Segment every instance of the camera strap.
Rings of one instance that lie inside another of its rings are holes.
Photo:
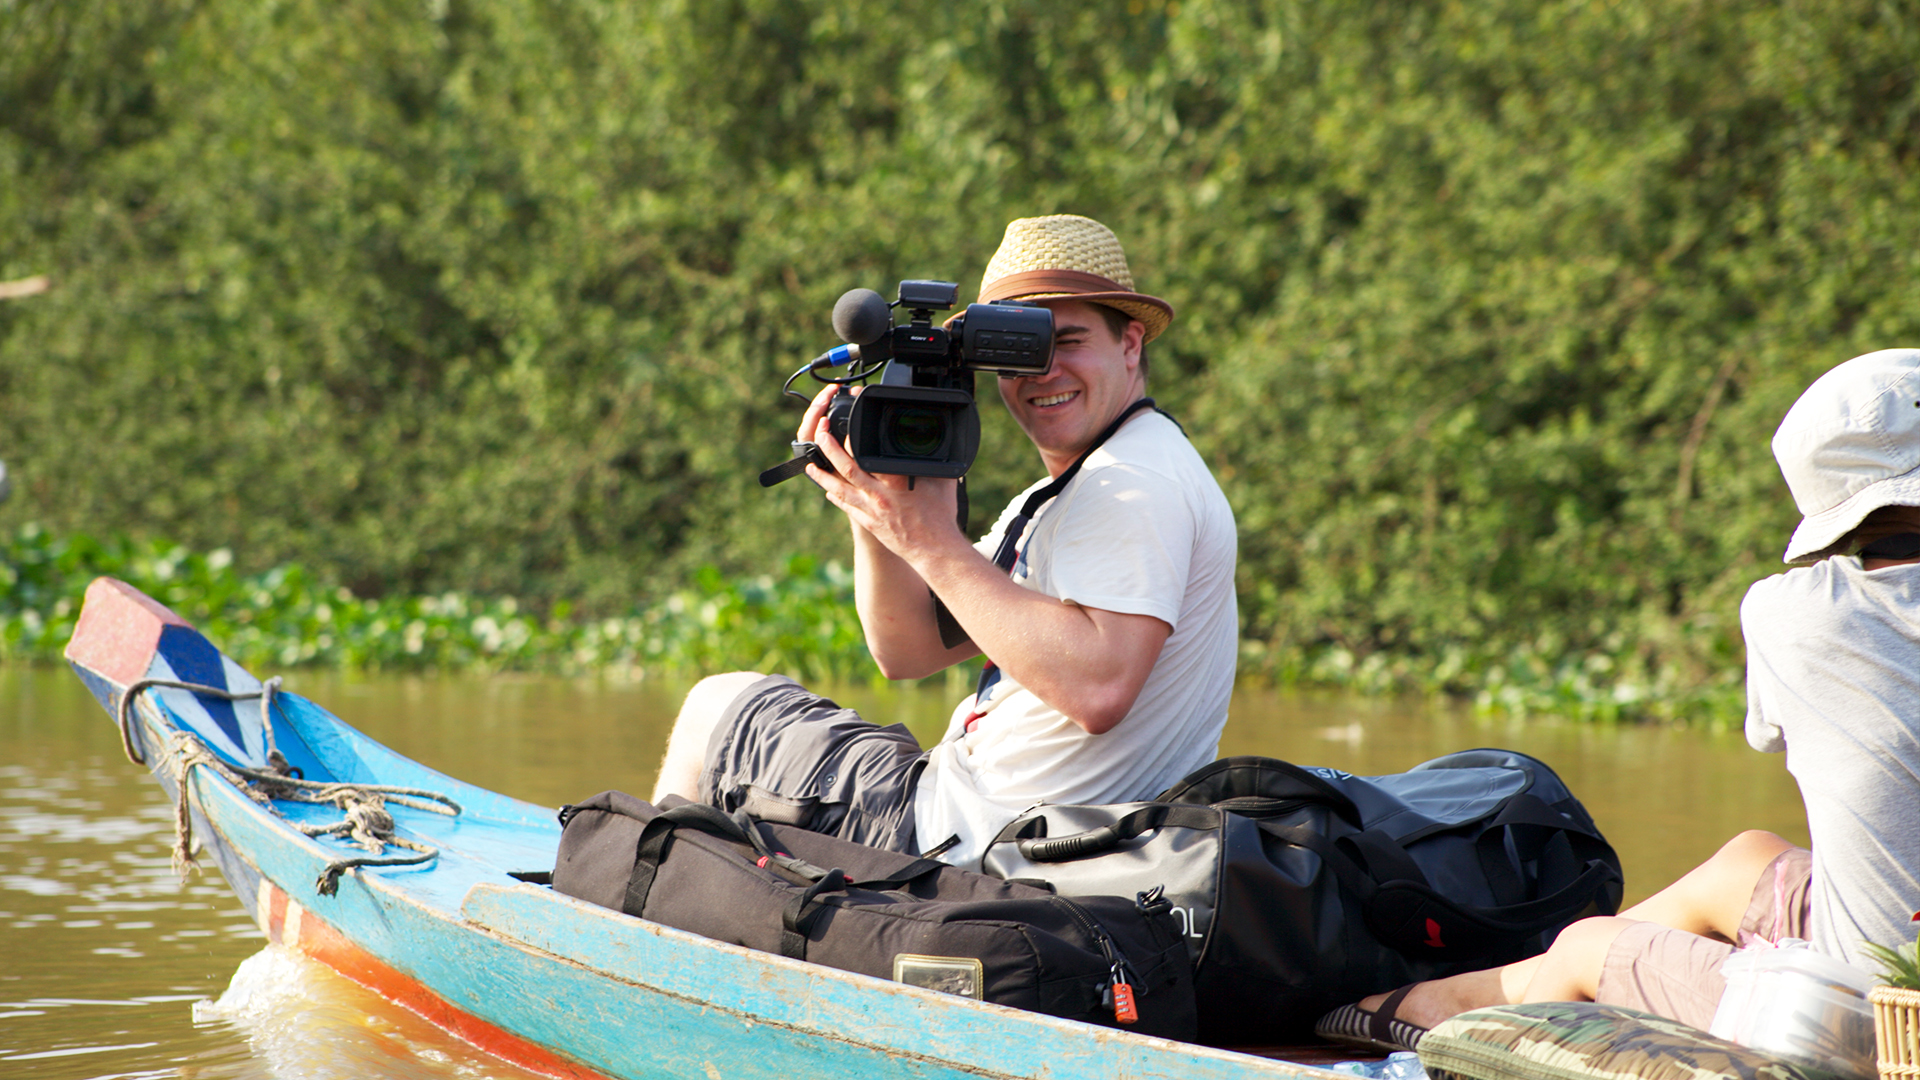
[[[1075,477],[1089,457],[1110,438],[1137,412],[1150,408],[1171,420],[1179,427],[1178,421],[1156,405],[1151,397],[1136,400],[1123,410],[1061,474],[1029,495],[1014,518],[1009,522],[992,561],[1004,572],[1011,574],[1019,554],[1019,543],[1029,523],[1045,504],[1060,494]],[[940,626],[943,645],[951,649],[968,638],[944,604],[935,597],[936,618]],[[986,658],[976,690],[975,701],[977,707],[1000,677],[1000,671],[991,658]],[[977,708],[965,721],[969,730],[982,714]]]

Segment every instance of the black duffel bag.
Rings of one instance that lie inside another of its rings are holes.
[[[1069,900],[1041,887],[1011,883],[932,860],[890,852],[673,798],[661,809],[629,795],[609,791],[561,811],[563,831],[551,884],[558,892],[706,937],[832,967],[974,996],[997,1003],[1177,1039],[1195,1038],[1196,1016],[1190,960],[1167,901],[1156,893]]]
[[[982,861],[987,872],[1006,879],[1042,879],[1067,896],[1129,895],[1158,887],[1173,903],[1194,960],[1203,1041],[1230,1043],[1304,1038],[1325,1010],[1412,982],[1511,962],[1541,952],[1568,922],[1618,910],[1624,881],[1618,858],[1585,810],[1550,768],[1529,756],[1502,750],[1471,750],[1434,759],[1405,773],[1371,778],[1259,757],[1225,758],[1198,771],[1150,803],[1041,807],[1009,825],[993,840]]]

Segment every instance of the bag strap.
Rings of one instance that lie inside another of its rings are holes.
[[[1430,884],[1426,875],[1402,844],[1381,829],[1370,829],[1334,840],[1334,847],[1351,856],[1355,864],[1363,870],[1369,880],[1377,884],[1392,882],[1410,882],[1423,886]]]
[[[935,859],[919,858],[886,876],[849,882],[847,887],[881,891],[905,888],[943,870],[952,868],[948,864]]]
[[[1417,891],[1463,918],[1487,927],[1520,933],[1538,932],[1553,923],[1571,907],[1583,907],[1618,873],[1602,859],[1591,860],[1574,880],[1550,895],[1526,902],[1486,906],[1461,904],[1436,893],[1415,865],[1412,877],[1383,878],[1370,862],[1364,863],[1347,852],[1348,841],[1380,861],[1381,867],[1398,865],[1398,860],[1387,851],[1398,849],[1398,843],[1385,833],[1369,838],[1366,833],[1332,842],[1308,824],[1290,828],[1262,825],[1264,831],[1282,841],[1314,852],[1369,912],[1383,888]],[[1413,860],[1399,849],[1398,859]]]
[[[785,907],[782,918],[781,954],[793,959],[805,960],[809,935],[813,924],[826,906],[819,898],[822,893],[846,890],[849,886],[843,872],[836,867],[793,898]]]
[[[1013,520],[1008,524],[992,562],[1003,571],[1010,573],[1017,558],[1017,544],[1027,525],[1044,504],[1059,494],[1075,477],[1088,458],[1120,429],[1136,412],[1150,408],[1178,424],[1172,416],[1159,408],[1150,396],[1135,401],[1122,411],[1065,470],[1046,485],[1030,494]],[[944,648],[954,648],[968,640],[968,635],[939,598],[934,596],[935,614]],[[989,685],[983,670],[981,692]],[[988,670],[995,670],[989,661]]]
[[[1243,755],[1218,760],[1192,773],[1155,798],[1154,802],[1209,805],[1252,818],[1277,816],[1311,805],[1323,805],[1358,829],[1364,826],[1363,815],[1350,796],[1329,780],[1301,767],[1280,759]]]
[[[1561,813],[1535,795],[1521,793],[1512,796],[1487,823],[1475,842],[1482,868],[1497,897],[1518,897],[1526,891],[1516,863],[1535,862],[1555,837],[1565,837],[1572,855],[1585,865],[1612,853],[1612,847],[1595,831]]]
[[[824,869],[774,848],[765,834],[765,826],[741,809],[729,815],[708,804],[685,803],[660,812],[646,824],[636,845],[635,861],[622,911],[639,916],[661,864],[670,849],[674,832],[681,828],[691,828],[752,849],[760,856],[763,865],[772,864],[808,882],[819,882],[834,874],[841,874],[842,887],[880,890],[904,888],[947,868],[948,864],[929,858],[918,858],[882,877],[849,882],[841,871]]]
[[[732,817],[746,839],[767,863],[775,864],[808,881],[819,881],[832,872],[774,848],[765,833],[765,826],[742,809],[735,811]],[[904,888],[950,866],[929,856],[914,860],[884,876],[848,882],[846,887],[880,890]]]
[[[621,909],[626,914],[641,917],[660,865],[670,850],[676,830],[682,827],[692,827],[739,843],[750,844],[749,832],[731,817],[710,805],[698,803],[684,803],[659,812],[645,824],[636,843],[634,865],[629,878]]]

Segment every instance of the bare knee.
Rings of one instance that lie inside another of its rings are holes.
[[[699,778],[705,766],[706,751],[714,729],[732,702],[744,691],[766,676],[757,672],[730,672],[701,679],[687,694],[668,739],[653,796],[656,803],[669,793],[689,799],[698,799]]]
[[[1777,835],[1761,830],[1749,830],[1733,837],[1705,861],[1661,891],[1620,914],[1629,918],[1651,922],[1728,942],[1736,938],[1754,887],[1773,860],[1794,845]]]
[[[1771,832],[1755,829],[1737,834],[1711,857],[1710,862],[1723,862],[1742,870],[1750,870],[1755,879],[1779,855],[1795,846],[1789,841]]]
[[[1607,956],[1617,938],[1634,920],[1617,917],[1592,917],[1578,921],[1564,928],[1540,960],[1525,989],[1517,996],[1527,1002],[1593,1000]]]
[[[1697,905],[1709,912],[1713,935],[1732,941],[1735,937],[1753,891],[1771,864],[1782,854],[1793,849],[1794,845],[1778,835],[1762,830],[1748,830],[1733,837],[1703,864],[1688,875],[1689,885],[1702,894]]]
[[[702,726],[708,731],[716,724],[720,716],[733,701],[751,685],[766,677],[761,672],[737,671],[710,676],[702,679],[688,692],[676,722],[676,734],[682,725],[691,724]]]

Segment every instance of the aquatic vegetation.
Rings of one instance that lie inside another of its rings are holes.
[[[730,580],[709,569],[659,603],[616,617],[578,619],[564,602],[539,611],[515,599],[448,592],[425,596],[361,598],[293,563],[250,575],[237,571],[230,550],[195,552],[177,544],[54,533],[30,524],[0,543],[0,659],[56,660],[72,632],[87,584],[97,575],[117,576],[168,605],[248,666],[392,669],[697,672],[749,666],[830,681],[859,680],[874,671],[852,604],[852,571],[802,555],[788,559],[780,574]]]
[[[804,679],[850,682],[878,680],[854,610],[852,572],[837,562],[790,556],[776,574],[731,578],[708,566],[660,602],[614,616],[584,617],[564,602],[541,608],[514,598],[461,593],[363,598],[295,563],[243,574],[226,548],[201,553],[173,543],[60,534],[30,524],[0,542],[0,659],[56,661],[73,628],[87,583],[102,574],[120,577],[170,606],[246,664],[275,668],[409,669],[701,674],[739,668],[787,672]],[[1605,652],[1567,650],[1546,638],[1506,652],[1452,649],[1437,657],[1321,647],[1280,654],[1254,641],[1242,642],[1241,677],[1284,683],[1343,687],[1370,694],[1431,693],[1468,698],[1487,711],[1557,715],[1606,722],[1652,719],[1737,724],[1743,708],[1739,661],[1730,643],[1722,670],[1703,677],[1637,657],[1620,638]]]

